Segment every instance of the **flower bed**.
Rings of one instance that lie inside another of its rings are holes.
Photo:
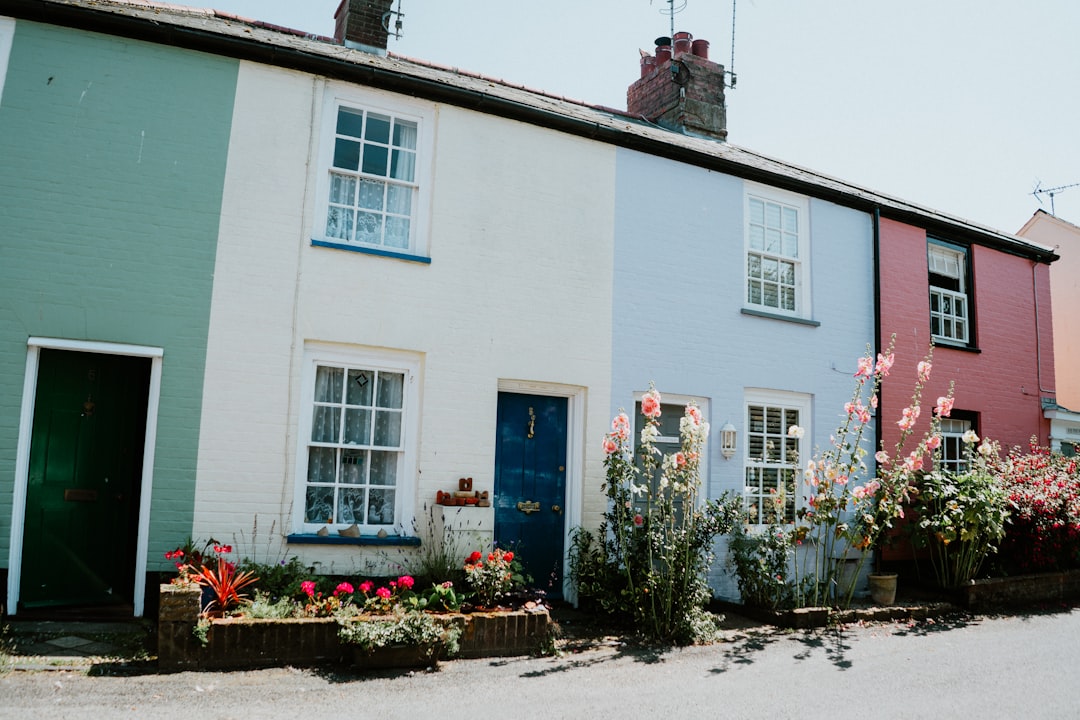
[[[200,588],[162,584],[160,588],[159,635],[159,671],[166,672],[189,670],[220,670],[263,667],[331,665],[352,666],[354,647],[341,642],[338,636],[340,624],[332,618],[251,619],[239,617],[210,619],[204,645],[194,633],[200,614]],[[459,657],[472,658],[531,654],[539,649],[548,637],[551,622],[548,612],[542,608],[533,611],[479,612],[469,614],[451,613],[434,615],[442,623],[458,625],[461,630]]]

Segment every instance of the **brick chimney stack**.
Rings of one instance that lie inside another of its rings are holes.
[[[342,0],[335,13],[335,31],[334,35],[336,42],[351,48],[379,55],[386,55],[389,30],[393,23],[391,9],[393,0]]]
[[[723,141],[727,138],[726,120],[724,67],[708,60],[708,40],[693,40],[689,32],[677,32],[673,38],[657,38],[655,56],[642,52],[641,63],[641,77],[627,89],[627,111],[667,129],[691,135]]]

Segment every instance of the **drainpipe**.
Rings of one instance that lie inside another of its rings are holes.
[[[873,347],[875,355],[881,352],[881,312],[880,271],[880,228],[881,214],[879,206],[875,206],[872,215],[873,283],[874,335]],[[875,423],[875,439],[874,448],[875,452],[881,447],[882,437],[882,426],[880,420],[880,413],[876,413],[878,417]]]

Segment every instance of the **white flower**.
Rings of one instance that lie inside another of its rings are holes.
[[[791,425],[787,431],[787,436],[794,438],[799,439],[803,438],[805,431],[801,426],[795,425]]]
[[[974,430],[969,429],[963,434],[962,439],[963,442],[969,444],[973,444],[979,441],[980,439]]]

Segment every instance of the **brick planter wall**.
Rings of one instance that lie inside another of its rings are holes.
[[[352,665],[353,648],[338,641],[338,622],[329,618],[313,618],[280,620],[235,618],[213,619],[207,633],[207,643],[204,647],[193,632],[199,616],[200,590],[162,584],[160,592],[159,627],[159,671],[166,672],[189,670],[217,670],[285,666],[310,666],[326,664]],[[548,634],[551,620],[546,610],[538,612],[451,614],[437,616],[444,622],[456,624],[462,629],[459,657],[474,658],[530,654],[539,648]]]
[[[1035,603],[1060,601],[1080,599],[1080,569],[1061,572],[1036,574],[1012,577],[975,580],[960,589],[962,602],[970,609],[977,610],[1002,606],[1030,605]]]

